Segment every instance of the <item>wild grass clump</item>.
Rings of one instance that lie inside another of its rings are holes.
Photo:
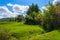
[[[9,33],[9,29],[3,28],[1,28],[0,31],[0,40],[12,40],[12,39],[16,40],[16,37],[10,36],[13,34]]]

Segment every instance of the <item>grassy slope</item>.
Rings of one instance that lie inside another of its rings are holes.
[[[58,30],[54,30],[54,31],[47,33],[41,35],[33,36],[29,39],[31,40],[60,40],[60,32]]]
[[[23,22],[18,23],[16,22],[1,22],[0,25],[0,29],[9,29],[9,32],[17,37],[17,39],[22,40],[29,40],[30,37],[34,35],[40,34],[44,32],[44,30],[37,25],[27,25],[23,24]],[[12,40],[13,40],[13,39],[12,38]]]
[[[16,22],[2,22],[4,23],[0,23],[0,31],[2,29],[6,29],[4,28],[9,29],[10,34],[12,34],[16,36],[18,40],[60,40],[60,32],[58,30],[54,30],[54,31],[43,34],[40,34],[44,32],[44,30],[37,25],[27,25],[23,24],[23,22],[18,23]],[[16,40],[16,38],[15,37],[11,37],[11,39],[9,40]]]

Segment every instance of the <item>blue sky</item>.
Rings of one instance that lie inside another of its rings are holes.
[[[31,3],[37,4],[38,4],[38,5],[40,9],[49,3],[49,1],[52,3],[53,1],[54,5],[57,0],[5,0],[0,0],[0,18],[9,17],[14,17],[20,14],[23,14],[25,17],[26,13],[26,12],[29,7],[29,5],[33,4]],[[58,1],[59,3],[59,0]]]
[[[37,4],[38,4],[39,8],[40,8],[45,5],[47,5],[49,1],[52,2],[54,0],[0,0],[0,6],[6,6],[8,7],[9,10],[12,11],[11,7],[10,7],[6,5],[9,3],[14,4],[24,5],[28,5],[28,6],[32,4],[32,3]]]
[[[49,1],[52,2],[53,0],[0,0],[0,6],[5,6],[9,3],[22,5],[31,5],[32,3],[40,5],[38,6],[41,7],[48,4]]]

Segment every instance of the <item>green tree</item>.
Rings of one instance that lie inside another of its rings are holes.
[[[50,31],[56,29],[56,11],[55,7],[51,4],[47,5],[50,6],[46,8],[49,10],[44,10],[44,14],[43,23],[43,28],[48,31]]]
[[[32,4],[29,8],[27,12],[26,19],[25,23],[28,24],[37,24],[37,20],[34,19],[37,18],[35,19],[39,18],[37,16],[39,13],[39,8],[37,4],[36,5]]]
[[[38,5],[36,4],[37,5],[31,4],[33,5],[29,6],[29,8],[27,12],[27,15],[31,15],[33,11],[34,12],[39,12],[40,11]]]
[[[60,30],[60,7],[59,3],[55,6],[56,10],[56,22],[57,28],[59,28]]]
[[[16,21],[19,22],[23,21],[24,20],[24,16],[23,15],[19,15],[16,17]]]

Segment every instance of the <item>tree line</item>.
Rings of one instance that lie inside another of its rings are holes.
[[[40,9],[39,11],[39,8],[37,4],[35,5],[36,4],[32,4],[29,8],[27,12],[27,14],[25,18],[25,24],[34,25],[42,25],[42,29],[43,28],[47,31],[51,31],[55,29],[59,29],[60,27],[60,5],[57,4],[55,7],[54,5],[50,3],[46,6],[47,10],[45,9],[43,9],[43,14]]]

